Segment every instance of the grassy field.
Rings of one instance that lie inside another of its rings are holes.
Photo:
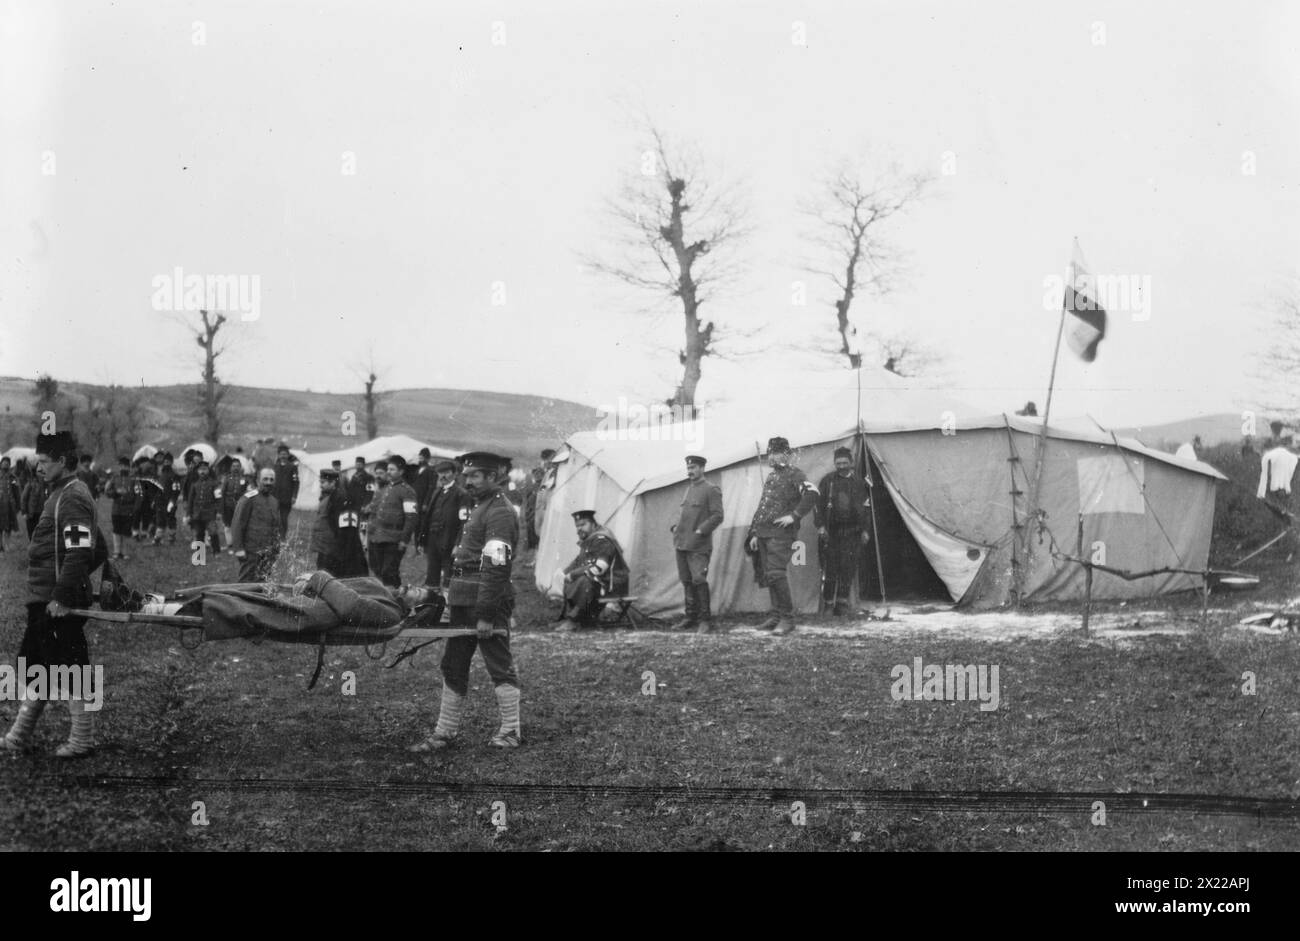
[[[719,636],[679,635],[656,629],[555,635],[525,560],[517,572],[519,629],[513,642],[524,691],[524,748],[504,755],[486,747],[497,720],[490,681],[476,660],[464,746],[431,758],[404,751],[430,731],[438,703],[437,645],[392,670],[359,648],[332,648],[316,690],[304,689],[315,663],[312,647],[232,641],[186,649],[174,629],[93,627],[91,658],[104,664],[107,690],[95,756],[68,765],[49,756],[67,730],[66,711],[56,704],[41,722],[35,756],[0,758],[0,849],[413,849],[648,850],[877,849],[1279,850],[1300,848],[1300,652],[1295,635],[1266,636],[1233,629],[1224,613],[1184,636],[1096,642],[1070,636],[1001,642],[882,636],[868,624],[843,636],[761,637],[730,618]],[[1002,702],[996,711],[980,711],[976,702],[893,701],[890,668],[919,656],[926,662],[999,665]],[[235,562],[226,555],[197,570],[181,546],[133,546],[125,569],[138,587],[166,588],[233,579]],[[22,634],[23,542],[0,556],[0,648],[11,663]],[[1161,801],[1157,795],[1233,796],[1274,801],[1229,814],[1222,802]],[[284,558],[280,576],[302,566],[306,516],[295,516],[295,551]],[[1093,825],[1093,801],[1107,801],[1106,825]],[[344,670],[356,673],[356,695],[343,695]],[[1256,674],[1256,695],[1240,692],[1245,671]],[[414,581],[423,557],[406,559],[405,574]],[[15,706],[0,706],[6,728]],[[200,801],[208,824],[195,823]],[[644,695],[652,671],[656,695]],[[1176,601],[1194,614],[1196,600]]]

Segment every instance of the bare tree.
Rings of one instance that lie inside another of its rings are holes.
[[[382,366],[377,366],[372,348],[365,365],[357,370],[359,378],[363,381],[364,389],[362,400],[367,440],[372,440],[378,436],[381,425],[388,415],[384,405],[389,393],[378,391],[377,387],[386,371]]]
[[[885,235],[886,223],[921,199],[932,178],[924,174],[904,174],[895,166],[875,177],[844,165],[832,173],[805,212],[815,222],[810,241],[816,248],[820,259],[809,266],[809,272],[831,279],[839,294],[834,303],[839,352],[855,370],[862,365],[861,343],[856,342],[855,329],[850,317],[850,309],[859,294],[869,291],[879,296],[889,293],[900,266],[900,253]]]
[[[587,254],[583,259],[592,269],[681,306],[685,345],[677,352],[683,375],[669,404],[693,408],[704,359],[716,353],[716,324],[701,311],[723,286],[735,279],[739,269],[732,249],[745,235],[739,199],[734,192],[710,186],[698,162],[670,149],[661,130],[647,122],[653,147],[642,155],[641,172],[630,174],[618,195],[605,205],[616,232],[610,255]]]
[[[225,314],[201,309],[199,323],[186,323],[196,343],[203,351],[201,381],[197,388],[197,396],[203,423],[204,439],[218,448],[225,412],[222,406],[227,390],[216,373],[216,360],[227,351],[227,335],[220,332],[227,321]]]

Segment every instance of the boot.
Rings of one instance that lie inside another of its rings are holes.
[[[793,603],[789,587],[788,581],[784,580],[772,586],[771,591],[775,609],[778,615],[778,622],[773,630],[775,634],[783,636],[794,630],[793,613]]]
[[[779,636],[786,636],[793,632],[796,628],[792,617],[784,616],[779,619],[778,624],[774,630],[774,635]]]
[[[495,687],[501,718],[501,727],[490,741],[490,745],[500,748],[516,748],[521,744],[520,721],[520,690],[516,687],[506,683]]]
[[[70,699],[68,703],[71,722],[69,739],[55,751],[55,757],[67,759],[83,757],[89,755],[94,751],[93,738],[93,713],[86,711],[84,700]]]
[[[780,622],[780,616],[774,612],[754,628],[759,631],[770,631],[776,628]]]
[[[711,618],[711,601],[709,585],[705,582],[695,586],[696,599],[699,618],[697,633],[704,634],[712,633],[714,629]]]
[[[0,741],[0,750],[15,751],[23,751],[30,747],[31,739],[36,723],[45,709],[46,703],[45,699],[26,699],[21,704],[18,713],[10,730]]]
[[[444,681],[436,728],[429,738],[408,748],[409,753],[425,753],[442,750],[451,746],[457,737],[462,717],[465,697],[452,690]]]
[[[697,611],[697,602],[694,585],[684,586],[685,613],[683,618],[671,625],[670,630],[678,631],[683,630],[689,630],[697,626],[698,622]]]

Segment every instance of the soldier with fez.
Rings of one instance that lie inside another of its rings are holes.
[[[48,676],[67,675],[67,668],[79,669],[90,664],[84,629],[85,617],[69,614],[70,609],[88,607],[92,601],[91,572],[108,557],[98,525],[95,501],[88,486],[78,477],[76,445],[71,433],[64,431],[37,437],[35,462],[49,490],[28,549],[26,627],[17,656],[29,666],[44,665]],[[69,739],[54,753],[61,758],[77,758],[93,752],[93,714],[87,712],[85,699],[73,698],[67,690],[71,725]],[[43,695],[23,699],[13,726],[0,741],[0,750],[25,751],[52,690],[47,688]]]
[[[582,510],[572,513],[579,538],[579,553],[564,570],[564,619],[555,630],[565,632],[595,626],[601,611],[601,598],[626,594],[629,582],[629,571],[618,542],[609,530],[597,524],[595,510]]]
[[[770,594],[773,609],[770,616],[758,626],[758,630],[774,630],[777,635],[787,635],[795,629],[793,617],[793,602],[788,579],[788,568],[801,519],[815,508],[818,492],[801,470],[791,465],[791,447],[785,437],[772,437],[768,444],[768,457],[771,471],[765,479],[761,499],[751,523],[747,543],[750,551],[758,553],[760,567]]]
[[[420,753],[445,749],[457,738],[468,688],[469,671],[474,652],[478,648],[494,685],[502,724],[489,743],[494,747],[511,748],[520,746],[520,690],[511,651],[508,631],[514,600],[510,569],[519,539],[519,518],[501,488],[509,469],[508,459],[486,452],[472,452],[462,457],[466,487],[476,502],[465,523],[453,557],[453,574],[447,595],[452,627],[476,627],[476,636],[448,638],[441,664],[443,684],[437,723],[431,737],[407,750]]]

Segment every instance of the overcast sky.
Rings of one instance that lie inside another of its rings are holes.
[[[756,331],[728,363],[706,363],[702,396],[725,398],[759,380],[770,389],[818,360],[793,350],[835,347],[829,287],[804,271],[807,227],[795,211],[830,164],[850,158],[875,168],[890,160],[935,177],[929,196],[890,232],[908,256],[909,275],[888,298],[861,297],[856,318],[864,329],[906,334],[942,355],[945,387],[998,411],[1044,396],[1059,313],[1045,299],[1045,278],[1064,275],[1075,236],[1095,273],[1149,278],[1150,319],[1116,311],[1094,365],[1062,353],[1054,414],[1092,413],[1107,423],[1145,422],[1258,403],[1259,352],[1269,337],[1268,299],[1300,270],[1300,11],[1296,3],[670,3],[44,2],[4,3],[0,151],[0,374],[100,382],[173,383],[196,379],[195,348],[174,314],[153,309],[154,279],[174,271],[258,278],[261,316],[229,325],[237,343],[219,370],[228,383],[350,392],[371,349],[389,387],[445,386],[549,394],[595,404],[669,396],[676,378],[681,316],[642,313],[652,299],[627,293],[579,264],[613,237],[601,205],[637,167],[649,140],[634,119],[640,108],[747,201],[752,227],[745,278],[706,309],[719,323]],[[808,282],[808,305],[792,305],[792,283]]]

